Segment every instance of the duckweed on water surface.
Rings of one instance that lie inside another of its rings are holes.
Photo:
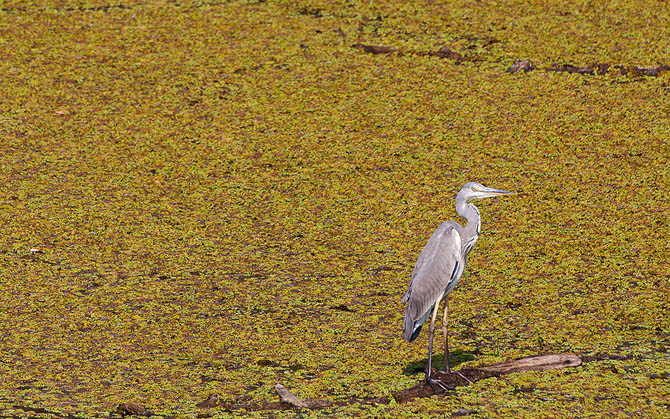
[[[417,255],[439,222],[455,218],[453,196],[469,179],[518,193],[513,197],[480,202],[483,234],[471,255],[466,277],[450,297],[450,332],[453,349],[467,355],[458,367],[483,365],[539,353],[570,352],[586,356],[618,355],[621,359],[585,363],[579,368],[519,374],[480,381],[451,395],[377,406],[355,403],[314,412],[274,411],[272,415],[429,417],[454,413],[480,417],[664,417],[670,408],[668,257],[670,121],[670,70],[651,77],[617,69],[670,65],[670,19],[665,2],[406,2],[51,1],[0,2],[0,214],[4,231],[0,238],[0,414],[107,416],[120,403],[134,401],[163,416],[268,416],[268,412],[196,408],[213,392],[226,404],[260,404],[277,399],[272,386],[280,382],[303,398],[338,400],[383,396],[415,384],[422,376],[407,371],[426,358],[425,334],[412,346],[401,340],[402,297]],[[613,66],[594,75],[549,71],[553,66]],[[511,74],[506,71],[518,60],[530,59],[536,70]],[[391,53],[376,54],[360,46],[390,47]]]

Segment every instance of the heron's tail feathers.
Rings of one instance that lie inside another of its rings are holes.
[[[422,326],[432,311],[432,308],[418,318],[412,313],[417,311],[413,309],[413,302],[408,302],[405,313],[403,324],[403,337],[407,342],[411,342],[415,340],[418,336],[421,330]]]
[[[423,325],[419,325],[413,332],[409,338],[406,337],[406,334],[404,334],[404,337],[408,342],[412,342],[413,341],[417,338],[420,333],[422,326]]]
[[[409,309],[407,309],[405,315],[403,326],[403,337],[407,342],[411,342],[415,340],[418,336],[421,330],[421,328],[424,322],[424,318],[417,322],[413,320],[409,312]]]

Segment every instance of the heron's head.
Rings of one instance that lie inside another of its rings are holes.
[[[478,199],[497,196],[504,195],[512,194],[512,192],[496,189],[490,188],[476,182],[468,182],[462,187],[457,196],[457,200],[460,196],[467,202],[474,199]]]

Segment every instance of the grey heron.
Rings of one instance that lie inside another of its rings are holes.
[[[406,305],[403,327],[403,338],[410,343],[416,339],[426,319],[432,315],[429,331],[429,351],[426,380],[432,386],[435,381],[431,379],[432,353],[434,326],[440,303],[444,297],[445,303],[442,325],[445,348],[445,371],[450,374],[447,326],[448,295],[456,285],[465,268],[468,256],[479,236],[481,224],[479,211],[476,206],[468,201],[475,199],[511,194],[511,192],[489,188],[475,182],[468,182],[461,188],[456,197],[456,212],[468,221],[464,227],[453,221],[443,222],[434,232],[418,258],[411,276],[409,287],[402,300]]]

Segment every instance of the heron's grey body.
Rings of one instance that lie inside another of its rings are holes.
[[[468,201],[474,199],[509,194],[509,192],[488,188],[478,183],[470,182],[462,187],[456,198],[456,212],[468,222],[464,227],[453,221],[443,222],[433,234],[421,253],[413,270],[409,287],[402,300],[406,305],[403,327],[403,338],[409,342],[416,339],[424,323],[429,316],[433,315],[429,339],[429,364],[426,378],[430,380],[430,367],[432,355],[432,343],[434,323],[439,305],[456,285],[466,266],[467,258],[478,238],[481,226],[479,210]],[[445,364],[448,372],[448,345],[446,339],[446,317],[447,303],[445,303],[445,312],[443,320],[443,330],[445,334]]]

